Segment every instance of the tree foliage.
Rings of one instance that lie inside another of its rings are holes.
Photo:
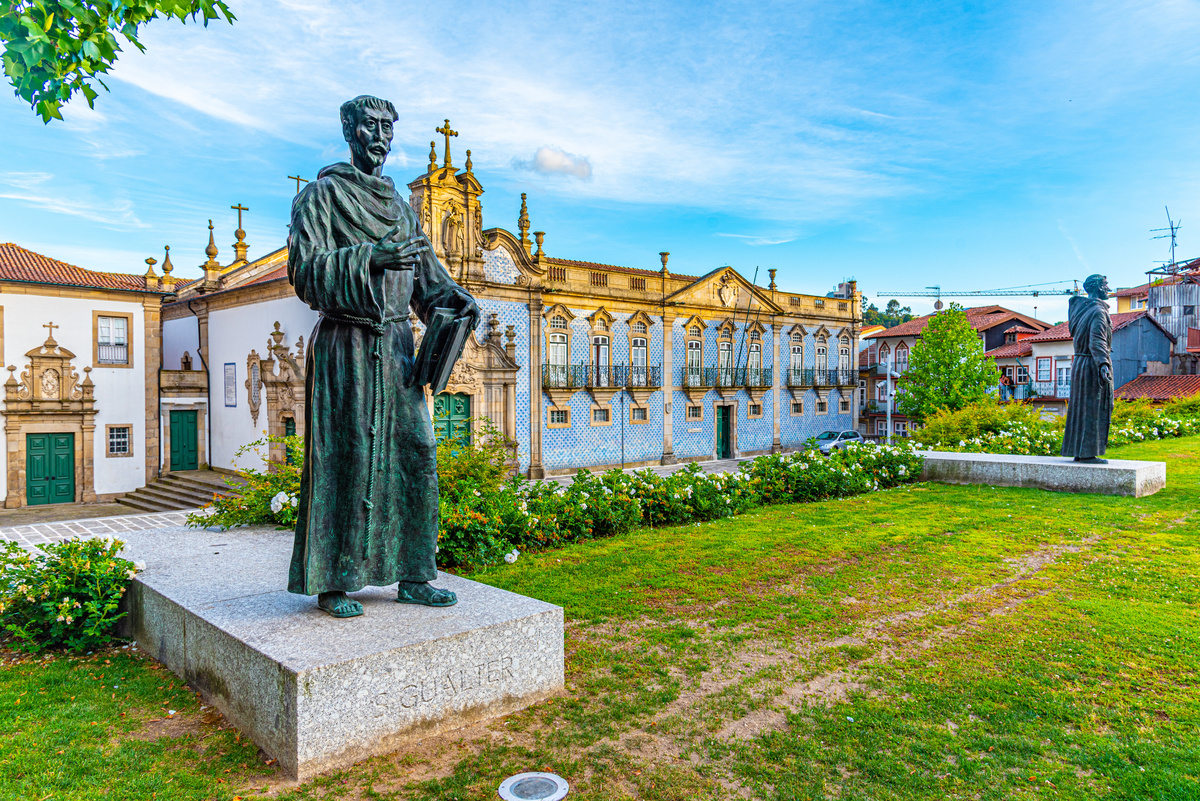
[[[897,299],[890,299],[882,312],[875,304],[866,305],[865,297],[863,303],[863,326],[883,325],[887,329],[909,321],[913,318],[911,307],[907,306],[901,307]]]
[[[91,108],[97,95],[92,82],[109,89],[99,76],[109,72],[121,50],[118,34],[141,51],[146,50],[138,39],[140,26],[159,16],[178,19],[185,23],[202,16],[204,24],[221,17],[231,23],[236,19],[223,0],[54,0],[0,0],[0,40],[4,43],[3,68],[17,95],[29,103],[47,124],[51,119],[61,119],[61,105],[82,92]]]
[[[973,329],[960,305],[952,303],[947,310],[933,316],[911,352],[908,369],[900,379],[897,404],[900,411],[919,423],[942,409],[957,410],[989,398],[989,390],[997,386],[998,374],[993,360],[985,356],[982,342],[977,332]]]

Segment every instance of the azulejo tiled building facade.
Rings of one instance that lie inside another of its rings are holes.
[[[484,229],[479,185],[468,154],[462,170],[432,153],[426,172],[409,184],[410,201],[444,265],[476,298],[484,315],[443,397],[429,399],[442,433],[462,432],[486,416],[515,443],[517,469],[533,478],[579,470],[743,456],[793,449],[824,429],[854,428],[861,299],[853,282],[843,283],[832,297],[779,291],[773,269],[769,287],[755,286],[732,267],[721,266],[697,276],[673,273],[664,252],[653,271],[550,257],[544,251],[544,232],[532,233],[524,195],[515,234],[501,228]],[[222,267],[211,244],[204,278],[177,288],[178,298],[164,312],[164,380],[173,382],[178,401],[211,423],[211,465],[232,467],[237,449],[266,431],[303,433],[303,350],[317,316],[292,294],[286,278],[286,248],[249,262],[239,228],[235,262]],[[206,374],[203,391],[184,372]]]

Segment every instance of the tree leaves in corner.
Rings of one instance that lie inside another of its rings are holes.
[[[157,17],[176,18],[185,23],[202,17],[205,26],[211,20],[221,18],[232,24],[236,18],[223,0],[138,0],[103,2],[60,0],[0,0],[0,40],[4,45],[3,65],[5,73],[15,90],[47,124],[52,119],[61,119],[61,106],[78,93],[82,93],[91,108],[97,95],[93,82],[108,90],[100,76],[108,73],[122,49],[118,34],[141,51],[146,50],[138,39],[140,26]]]
[[[998,374],[994,361],[985,356],[980,334],[974,330],[961,306],[951,303],[948,309],[932,316],[911,352],[908,369],[899,380],[898,409],[916,422],[921,422],[941,409],[958,410],[968,405],[988,399],[998,383]]]

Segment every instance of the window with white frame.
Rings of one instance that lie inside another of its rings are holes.
[[[550,409],[550,425],[566,425],[568,422],[568,411],[565,409]]]
[[[701,337],[701,328],[697,325],[691,325],[688,330],[689,335],[693,337]]]
[[[1070,385],[1071,375],[1072,361],[1071,357],[1061,357],[1056,360],[1056,383],[1062,386]]]
[[[875,431],[877,436],[887,436],[887,424],[886,420],[877,420],[876,422]]]
[[[1024,384],[1029,383],[1029,371],[1027,366],[1023,365],[1018,365],[1017,370],[1017,383]]]
[[[631,329],[633,333],[638,334],[643,334],[647,333],[647,326],[645,322],[638,320],[633,323]]]
[[[849,399],[842,398],[839,403],[839,409],[841,413],[849,413],[851,410],[851,404]]]
[[[698,405],[690,405],[686,407],[686,418],[690,420],[698,420],[703,418],[702,407]]]
[[[909,347],[903,342],[896,347],[895,356],[895,372],[902,373],[908,369],[909,363]]]
[[[553,329],[565,329],[568,327],[566,318],[560,315],[556,315],[551,318],[549,327]]]
[[[752,403],[748,405],[748,417],[758,417],[762,416],[762,404],[757,404]]]
[[[878,381],[876,384],[877,398],[881,403],[885,403],[888,398],[887,386],[888,386],[886,381]]]
[[[803,400],[794,400],[791,405],[793,415],[803,415],[804,411],[803,406]]]
[[[761,355],[761,345],[753,342],[749,347],[748,360],[747,365],[751,371],[760,371],[762,362]]]
[[[1038,382],[1050,382],[1052,379],[1052,361],[1050,357],[1038,357],[1036,366]]]
[[[687,343],[686,363],[689,385],[698,385],[702,370],[702,342],[698,340],[689,340]]]
[[[850,362],[850,343],[849,338],[844,336],[840,338],[839,347],[839,356],[838,369],[841,371],[848,371],[851,369]]]
[[[878,350],[878,362],[880,365],[884,365],[888,364],[891,354],[890,346],[885,343],[881,345]]]
[[[894,433],[899,435],[906,436],[908,431],[908,423],[905,421],[894,421]]]
[[[635,367],[645,368],[647,363],[647,339],[639,337],[635,337],[631,339],[631,365]]]
[[[803,369],[803,346],[800,344],[792,344],[790,348],[790,361],[789,366],[793,373],[796,374]]]
[[[610,410],[606,408],[594,408],[592,415],[592,421],[595,423],[606,423],[610,422]]]
[[[647,411],[646,407],[634,406],[631,409],[631,420],[635,422],[643,422],[647,420]]]
[[[826,344],[823,342],[816,345],[816,369],[819,371],[824,371],[828,369],[828,353]]]
[[[111,456],[128,456],[131,452],[131,427],[127,426],[110,426],[108,429],[108,448],[107,453]]]
[[[102,364],[128,364],[128,319],[124,317],[112,317],[98,316],[97,321],[98,362]]]
[[[821,414],[827,414],[828,410],[828,402],[824,399],[818,399],[816,403],[816,413],[820,415]]]
[[[860,379],[858,384],[859,390],[859,396],[860,406],[865,406],[867,399],[867,382]]]

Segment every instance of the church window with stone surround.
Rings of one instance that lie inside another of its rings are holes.
[[[111,317],[99,316],[97,322],[98,361],[103,364],[128,364],[128,344],[127,317]]]
[[[696,420],[702,419],[702,407],[697,405],[692,405],[687,407],[687,411],[686,415],[687,419]]]
[[[633,333],[639,334],[643,334],[647,333],[647,327],[645,323],[641,321],[637,321],[632,324],[632,329]]]
[[[699,326],[694,325],[689,327],[689,336],[696,337],[701,337],[701,330]]]
[[[604,331],[608,330],[607,322],[602,318],[598,318],[595,323],[595,328],[600,331]]]
[[[750,341],[761,341],[761,336],[760,332],[756,331],[752,331],[749,336]]]
[[[557,329],[567,329],[567,321],[565,317],[558,315],[556,315],[551,318],[550,324],[550,328]]]
[[[798,344],[803,344],[803,335],[799,332],[793,332],[791,335],[791,342]]]
[[[108,429],[108,455],[113,456],[125,456],[130,454],[131,427],[127,426],[110,426]]]

